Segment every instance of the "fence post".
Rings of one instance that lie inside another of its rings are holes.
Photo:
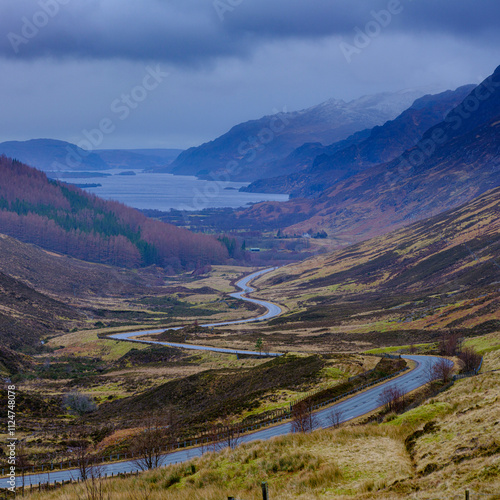
[[[268,487],[267,482],[262,482],[261,484],[262,490],[262,494],[263,500],[269,500],[268,491]]]

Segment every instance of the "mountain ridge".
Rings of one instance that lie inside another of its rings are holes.
[[[368,131],[356,134],[343,141],[326,146],[300,152],[296,150],[292,154],[297,154],[300,161],[309,165],[300,171],[291,175],[257,181],[240,190],[251,192],[287,192],[293,197],[314,197],[338,181],[377,164],[389,161],[417,143],[428,129],[442,120],[450,110],[462,101],[475,86],[471,85],[464,85],[453,91],[450,90],[433,95],[428,94],[415,100],[410,107],[395,118]],[[289,156],[285,161],[290,160]]]
[[[307,142],[321,142],[330,143],[345,139],[354,133],[383,123],[396,116],[410,105],[417,98],[424,93],[418,90],[409,90],[392,93],[388,92],[359,98],[348,102],[332,99],[300,111],[280,112],[233,126],[228,132],[211,141],[183,152],[166,171],[181,175],[194,175],[207,179],[228,178],[232,180],[251,181],[261,178],[275,176],[276,172],[272,165],[275,160],[284,158],[298,147]]]

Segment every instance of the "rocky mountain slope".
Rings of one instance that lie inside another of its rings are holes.
[[[355,132],[380,125],[393,118],[411,105],[416,98],[422,96],[423,92],[418,90],[409,90],[395,93],[385,93],[363,97],[347,103],[343,101],[333,99],[304,110],[292,112],[282,112],[237,125],[225,134],[214,140],[197,147],[186,150],[164,171],[170,171],[175,174],[194,175],[205,178],[229,178],[233,180],[250,181],[292,172],[287,168],[281,172],[273,166],[276,161],[284,158],[306,142],[318,142],[329,144],[345,139]]]
[[[433,95],[427,95],[418,99],[406,110],[396,118],[370,130],[355,134],[347,139],[325,147],[319,147],[313,144],[307,144],[296,150],[283,161],[286,163],[297,162],[304,165],[303,169],[295,174],[257,181],[242,190],[252,192],[273,192],[290,193],[292,197],[316,197],[338,180],[347,178],[371,166],[391,160],[416,144],[427,130],[438,123],[474,89],[474,85],[466,85],[455,90]],[[278,171],[281,166],[274,164]]]

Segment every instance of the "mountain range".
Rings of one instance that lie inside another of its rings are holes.
[[[176,174],[193,175],[208,179],[227,178],[240,181],[250,181],[292,172],[299,166],[285,165],[281,171],[277,165],[297,148],[308,142],[329,144],[345,139],[354,133],[380,125],[397,116],[425,93],[420,90],[407,90],[393,93],[387,92],[364,97],[348,102],[332,99],[315,106],[299,111],[290,112],[284,111],[236,125],[226,133],[212,141],[182,152],[170,167],[162,170]]]
[[[448,112],[460,103],[476,86],[467,84],[454,91],[448,91],[433,95],[427,95],[418,99],[396,118],[370,130],[355,134],[345,140],[323,147],[312,144],[302,146],[285,159],[283,167],[294,161],[305,166],[303,170],[289,175],[256,181],[249,186],[240,190],[250,192],[270,192],[289,193],[293,197],[313,197],[338,180],[347,178],[371,166],[390,161],[417,143],[429,128],[442,121]]]
[[[260,203],[237,215],[261,221],[273,221],[276,227],[291,214],[299,212],[304,216],[302,222],[283,228],[285,234],[324,230],[340,244],[347,244],[369,238],[426,217],[460,205],[490,189],[500,185],[500,66],[494,73],[465,96],[459,104],[449,111],[444,119],[426,131],[415,145],[391,161],[366,168],[348,178],[330,183],[314,198],[300,198],[284,203]]]

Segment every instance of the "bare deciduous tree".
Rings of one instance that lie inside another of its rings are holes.
[[[213,424],[209,426],[208,431],[206,437],[203,437],[201,441],[200,446],[202,454],[209,452],[217,451],[218,445],[217,445],[219,438],[219,426]]]
[[[242,437],[241,427],[233,424],[228,416],[226,416],[217,424],[213,425],[210,432],[210,442],[206,444],[207,451],[219,451],[228,447],[234,449],[241,443]]]
[[[292,431],[296,433],[302,432],[303,433],[310,432],[316,428],[317,424],[315,416],[313,413],[311,403],[305,401],[301,401],[292,406]]]
[[[459,356],[460,360],[464,363],[464,371],[468,372],[474,370],[478,369],[481,359],[481,355],[476,352],[472,347],[466,347],[462,349],[462,350]]]
[[[71,392],[64,397],[63,401],[63,405],[67,410],[76,415],[82,416],[87,413],[94,411],[97,407],[92,398],[78,392]]]
[[[431,371],[433,376],[432,380],[439,380],[444,383],[448,382],[450,380],[453,369],[453,363],[445,358],[439,358],[437,362],[433,364]]]
[[[441,337],[439,344],[439,351],[441,355],[448,356],[454,356],[461,352],[461,348],[462,340],[458,333],[448,333],[444,332]]]
[[[224,447],[229,447],[230,449],[234,449],[240,444],[242,439],[242,434],[240,426],[230,425],[227,427],[227,431],[222,442],[224,445]]]
[[[25,478],[26,472],[28,468],[31,464],[29,460],[29,457],[25,441],[18,441],[16,447],[16,469],[20,471],[22,481],[21,483],[22,493],[24,497],[25,483]]]
[[[89,448],[88,443],[82,442],[79,446],[75,447],[73,453],[73,457],[77,464],[78,470],[80,474],[80,478],[85,481],[91,476],[92,472],[92,456]]]
[[[334,407],[333,408],[331,412],[328,416],[328,420],[330,427],[339,428],[342,422],[343,413],[342,411]]]
[[[388,412],[394,411],[395,412],[401,411],[404,407],[404,393],[398,386],[392,385],[384,389],[378,399],[379,402],[384,405]]]
[[[173,413],[170,411],[165,415],[153,415],[144,421],[144,426],[134,438],[134,443],[131,450],[135,457],[134,462],[141,470],[147,470],[159,467],[161,465],[164,458],[165,449],[174,441],[174,436],[177,429],[177,424]]]
[[[410,344],[408,351],[410,354],[415,354],[417,352],[417,348],[414,343]]]
[[[111,497],[109,492],[106,491],[104,481],[103,467],[98,464],[93,464],[87,471],[87,477],[83,484],[85,495],[85,500],[110,500]]]

